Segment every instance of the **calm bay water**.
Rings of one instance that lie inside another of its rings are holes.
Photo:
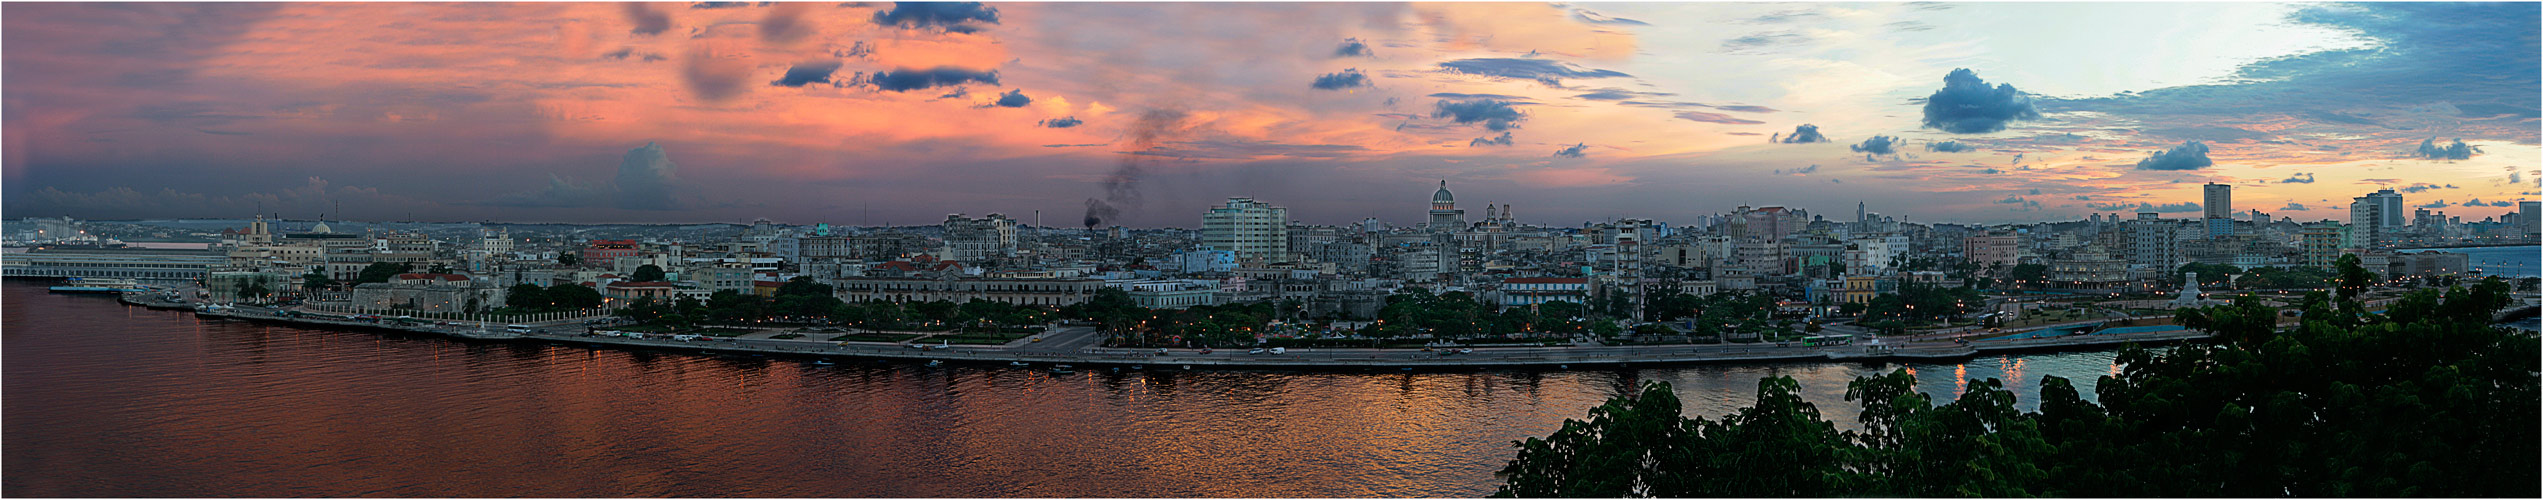
[[[48,294],[35,283],[9,282],[0,326],[4,355],[5,496],[297,496],[1238,497],[1482,496],[1498,484],[1491,475],[1515,453],[1509,441],[1544,435],[1642,379],[1672,382],[1694,415],[1718,416],[1750,401],[1760,376],[1793,375],[1823,412],[1849,425],[1856,407],[1841,400],[1846,381],[1887,368],[1826,363],[1564,372],[1493,371],[1470,373],[1085,372],[1063,376],[999,367],[940,367],[849,361],[821,367],[790,359],[591,349],[559,345],[471,343],[438,338],[198,319],[191,314],[124,307],[105,297]],[[1953,365],[1914,365],[1924,392],[1948,399],[1966,378],[2005,378],[2031,408],[2042,375],[2066,376],[2090,392],[2091,379],[2112,372],[2112,352],[1995,357]]]

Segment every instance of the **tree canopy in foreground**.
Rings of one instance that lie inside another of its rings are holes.
[[[2318,293],[2304,303],[2302,323],[2281,331],[2278,310],[2250,301],[2181,312],[2184,324],[2218,333],[2214,343],[2181,346],[2160,354],[2131,346],[2119,356],[2120,373],[2098,379],[2099,404],[2085,401],[2068,379],[2044,377],[2037,412],[2018,411],[2014,395],[1994,379],[1973,381],[1956,401],[1935,406],[1904,370],[1855,379],[1845,397],[1861,405],[1859,431],[1838,431],[1786,376],[1763,379],[1754,405],[1715,420],[1683,417],[1678,399],[1665,383],[1651,383],[1592,410],[1586,421],[1570,420],[1550,437],[1528,439],[1501,474],[1506,481],[1496,496],[1541,497],[2053,496],[2064,497],[2286,497],[2364,496],[2535,497],[2543,494],[2543,436],[2538,436],[2538,339],[2534,333],[2495,327],[2490,317],[2510,302],[2508,284],[2493,279],[2468,288],[2414,291],[2382,314],[2364,314],[2359,304]]]

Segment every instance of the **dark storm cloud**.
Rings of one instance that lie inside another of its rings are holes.
[[[2207,155],[2211,148],[2199,141],[2190,141],[2168,150],[2155,152],[2149,157],[2136,163],[2136,169],[2143,170],[2175,171],[2182,170],[2195,170],[2214,165],[2212,160]]]
[[[2418,208],[2446,208],[2452,206],[2450,203],[2444,200],[2438,200],[2433,202],[2421,205],[2418,205]]]
[[[1530,79],[1558,86],[1561,79],[1574,78],[1594,78],[1631,77],[1625,73],[1609,70],[1584,68],[1552,60],[1519,58],[1477,58],[1441,62],[1438,67],[1453,73],[1504,78]]]
[[[1365,43],[1356,38],[1345,38],[1337,47],[1334,53],[1334,57],[1366,57],[1374,55]]]
[[[2288,178],[2278,181],[2278,183],[2295,183],[2310,184],[2315,182],[2314,174],[2309,173],[2298,173]]]
[[[597,187],[550,173],[550,182],[545,189],[508,194],[478,203],[491,206],[530,208],[583,207],[601,206],[608,202],[609,194],[605,187]]]
[[[1059,118],[1043,120],[1037,123],[1041,126],[1052,128],[1067,128],[1074,127],[1083,123],[1082,121],[1071,116]]]
[[[739,61],[721,59],[705,51],[693,51],[683,58],[682,78],[695,96],[708,101],[719,101],[745,93],[751,67],[747,64]]]
[[[689,8],[694,9],[721,9],[747,7],[755,5],[751,2],[715,1],[709,1],[705,2],[694,2],[690,4]],[[763,2],[758,5],[766,6],[768,2]]]
[[[2291,202],[2286,205],[2287,206],[2281,208],[2282,211],[2308,211],[2311,209],[2303,204]]]
[[[648,3],[636,2],[622,3],[623,11],[633,25],[631,32],[640,35],[652,35],[661,33],[669,28],[670,21],[668,13],[655,11]]]
[[[2482,152],[2476,147],[2469,146],[2460,139],[2455,139],[2450,146],[2437,146],[2432,138],[2423,141],[2415,153],[2417,157],[2427,159],[2463,160]]]
[[[2538,4],[2532,2],[2367,2],[2308,5],[2288,16],[2292,23],[2349,32],[2374,41],[2369,46],[2268,59],[2243,66],[2229,81],[2241,82],[2174,87],[2104,98],[2059,100],[2059,108],[2145,115],[2201,114],[2242,116],[2267,113],[2281,113],[2323,123],[2377,125],[2375,121],[2335,111],[2374,106],[2414,107],[2443,102],[2469,114],[2516,119],[2534,119],[2543,100],[2534,89],[2543,84],[2543,51],[2536,51]]]
[[[1033,100],[1029,97],[1021,93],[1021,89],[1014,89],[1008,92],[1000,94],[994,105],[1000,107],[1018,108],[1029,105]]]
[[[2463,206],[2470,207],[2478,206],[2499,207],[2508,207],[2516,205],[2512,202],[2507,200],[2502,200],[2487,202],[2477,198],[2464,203]]]
[[[1578,143],[1558,150],[1552,155],[1556,157],[1577,158],[1584,158],[1586,149],[1585,143]]]
[[[897,2],[892,9],[875,12],[872,20],[873,24],[906,28],[935,28],[951,32],[966,33],[977,31],[977,27],[968,23],[999,24],[998,10],[978,2]]]
[[[1335,73],[1322,75],[1314,79],[1310,86],[1315,89],[1326,90],[1340,90],[1344,89],[1369,86],[1368,79],[1365,74],[1354,68]]]
[[[553,208],[616,206],[623,209],[644,210],[676,210],[687,206],[678,197],[688,189],[676,173],[677,167],[657,143],[649,143],[642,147],[634,148],[624,155],[612,184],[587,184],[571,178],[550,174],[549,183],[544,188],[507,194],[472,204],[504,207]]]
[[[1898,154],[1895,147],[1898,138],[1894,137],[1876,135],[1857,145],[1849,145],[1850,149],[1855,152],[1886,156]]]
[[[1516,123],[1526,117],[1507,102],[1490,99],[1455,101],[1444,100],[1436,102],[1431,118],[1449,118],[1456,123],[1463,124],[1483,123],[1488,130],[1501,131],[1516,127]]]
[[[876,72],[863,78],[864,82],[884,91],[902,92],[944,86],[951,86],[974,82],[995,85],[1000,82],[996,71],[976,71],[952,67],[937,67],[929,69],[912,69],[906,68],[885,72]]]
[[[1779,139],[1769,137],[1770,141],[1790,144],[1805,143],[1814,143],[1829,142],[1828,138],[1821,134],[1817,126],[1810,124],[1804,124],[1796,127],[1795,131],[1790,134]]]
[[[1956,141],[1942,141],[1938,142],[1928,142],[1925,146],[1926,151],[1931,152],[1964,152],[1975,151],[1975,147],[1963,144]]]
[[[1508,132],[1504,132],[1498,136],[1490,138],[1480,138],[1472,139],[1469,144],[1470,147],[1487,146],[1509,146],[1514,144],[1512,134]]]
[[[790,2],[778,5],[767,13],[758,24],[758,30],[763,40],[780,43],[789,43],[812,35],[812,25],[802,21],[801,16],[807,8],[805,3]]]
[[[617,206],[623,209],[650,210],[677,210],[683,206],[675,196],[682,184],[676,173],[677,167],[658,144],[648,142],[645,146],[633,149],[623,157],[615,181],[618,189]]]
[[[805,63],[794,65],[788,69],[781,79],[770,83],[775,86],[800,87],[814,83],[832,83],[831,76],[841,65],[838,61]]]
[[[1927,98],[1923,110],[1924,127],[1940,129],[1952,133],[1981,133],[2005,130],[2007,121],[2035,119],[2041,117],[2031,99],[2008,84],[2001,84],[1991,88],[1970,69],[1954,69],[1944,79],[1946,86]]]

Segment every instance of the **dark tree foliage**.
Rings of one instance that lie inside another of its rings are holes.
[[[1501,472],[1506,481],[1497,496],[1552,497],[1625,496],[1832,496],[2289,497],[2364,496],[2533,497],[2543,494],[2543,440],[2537,376],[2543,361],[2536,334],[2492,326],[2491,315],[2511,302],[2509,284],[2494,279],[2465,288],[2413,291],[2380,315],[2333,315],[2333,298],[2319,292],[2305,299],[2303,323],[2281,331],[2276,310],[2253,300],[2180,312],[2182,323],[2219,334],[2215,343],[2180,346],[2164,354],[2131,347],[2119,354],[2120,373],[2098,379],[2099,404],[2083,400],[2072,382],[2045,376],[2037,412],[2017,411],[2013,394],[1993,379],[1972,381],[1956,401],[1936,407],[1904,370],[1856,379],[1845,397],[1860,405],[1861,431],[1839,432],[1804,400],[1789,377],[1761,381],[1757,403],[1715,422],[1682,416],[1674,393],[1656,383],[1595,409],[1587,421],[1569,421],[1552,436],[1518,443],[1519,455]]]
[[[1866,307],[1862,317],[1866,322],[1889,321],[1893,320],[1912,322],[1934,321],[1969,312],[1984,306],[1984,297],[1976,289],[1964,287],[1947,288],[1915,282],[1903,282],[1896,293],[1884,294],[1874,297]]]
[[[2328,287],[2332,280],[2332,274],[2329,270],[2313,267],[2291,267],[2287,268],[2267,267],[2248,269],[2246,274],[2235,279],[2234,287],[2238,289],[2253,290],[2316,289]]]
[[[2182,277],[2184,273],[2196,273],[2200,286],[2211,288],[2227,284],[2227,280],[2232,276],[2241,274],[2245,271],[2237,266],[2221,264],[2188,263],[2183,265],[2169,278],[2178,279]]]
[[[666,272],[658,266],[651,264],[645,264],[639,266],[633,273],[631,280],[638,282],[659,282],[666,279]]]
[[[546,288],[545,297],[555,310],[585,309],[599,307],[605,303],[606,297],[594,289],[577,284],[562,283]]]
[[[397,275],[411,272],[412,266],[407,263],[373,263],[368,265],[358,273],[351,283],[356,285],[371,283],[384,283],[394,279]]]
[[[562,283],[545,288],[523,282],[507,289],[504,313],[537,313],[594,308],[605,304],[605,297],[593,289],[577,284]]]
[[[513,285],[507,289],[505,300],[506,307],[521,311],[527,311],[546,307],[553,302],[546,298],[546,290],[538,285],[527,283]]]
[[[2355,301],[2372,286],[2377,277],[2374,273],[2364,268],[2360,257],[2355,254],[2346,254],[2337,259],[2335,265],[2335,278],[2337,282],[2338,299],[2344,302]]]
[[[2049,267],[2043,264],[2031,263],[2013,266],[2008,273],[2007,277],[2017,286],[2032,287],[2045,283],[2049,276]]]
[[[313,271],[302,276],[304,288],[327,288],[336,286],[339,283],[322,273]]]

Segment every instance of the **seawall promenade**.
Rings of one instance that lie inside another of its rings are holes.
[[[1088,368],[1339,370],[1605,369],[1648,366],[1723,363],[1820,362],[1947,362],[2014,352],[2104,350],[2127,344],[2154,345],[2208,338],[2204,332],[2178,331],[1956,342],[1908,342],[1903,338],[1885,338],[1876,343],[1829,346],[1778,345],[1773,343],[1616,346],[1480,347],[1469,353],[1407,349],[1336,348],[1294,348],[1282,354],[1253,354],[1243,350],[1133,349],[1090,347],[1098,336],[1084,328],[1062,329],[1044,335],[1065,340],[1045,344],[1023,340],[1001,346],[932,346],[874,342],[844,342],[700,337],[684,341],[661,337],[635,338],[587,334],[579,325],[544,325],[528,333],[506,332],[501,325],[457,324],[406,324],[282,314],[280,310],[256,308],[199,308],[151,294],[125,294],[121,300],[128,304],[157,309],[187,310],[203,317],[349,329],[386,330],[494,342],[537,342],[608,348],[683,351],[724,355],[793,357],[806,359],[850,358],[1045,367],[1064,365]]]

